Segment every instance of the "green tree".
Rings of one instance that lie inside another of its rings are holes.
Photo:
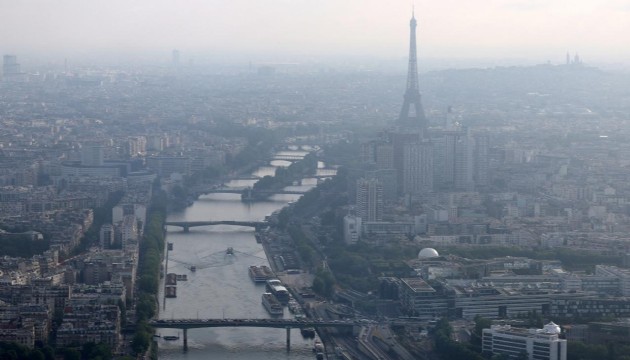
[[[567,346],[567,360],[599,360],[606,359],[609,353],[607,348],[603,345],[595,344],[586,344],[581,342],[575,341],[571,341]]]
[[[483,333],[483,329],[488,329],[492,326],[492,321],[479,315],[478,315],[474,317],[475,327],[475,333],[481,336]]]
[[[126,307],[125,303],[122,299],[118,299],[117,304],[118,308],[119,307],[121,314],[121,326],[125,326],[126,324],[127,319],[126,314]]]
[[[133,340],[132,341],[132,349],[136,355],[144,352],[148,347],[150,343],[151,335],[152,334],[142,331],[137,331],[134,336]]]
[[[45,360],[54,360],[55,356],[55,351],[51,346],[47,345],[42,348],[42,351],[45,357]]]
[[[81,353],[77,350],[72,348],[68,348],[64,350],[64,360],[81,360]]]
[[[325,289],[324,283],[322,279],[316,276],[313,280],[312,287],[313,291],[318,294],[322,296],[324,296],[325,292],[324,287]]]
[[[17,360],[21,358],[18,355],[16,350],[14,349],[10,349],[5,353],[4,358],[8,360]]]
[[[31,351],[28,357],[29,360],[45,360],[45,356],[43,352],[42,351],[38,349],[35,349]]]
[[[472,333],[470,341],[471,345],[475,347],[478,352],[481,352],[481,347],[483,335],[483,329],[490,328],[492,323],[492,321],[479,315],[474,317],[475,324],[475,328]]]
[[[175,185],[172,189],[171,193],[173,197],[178,198],[186,198],[187,194],[186,195],[186,191],[182,186],[178,185]]]

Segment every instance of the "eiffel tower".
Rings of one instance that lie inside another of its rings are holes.
[[[420,130],[423,135],[427,126],[427,122],[421,102],[421,96],[419,91],[418,82],[417,60],[416,37],[416,31],[417,23],[413,11],[410,23],[410,43],[407,81],[403,104],[398,121],[399,126],[407,128],[414,128]],[[410,111],[413,104],[413,112]]]

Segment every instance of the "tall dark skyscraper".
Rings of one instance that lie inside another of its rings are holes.
[[[398,121],[398,126],[407,127],[419,128],[423,136],[427,126],[427,122],[421,102],[421,97],[418,84],[417,58],[416,33],[417,22],[413,13],[410,23],[410,40],[409,59],[407,80],[406,89],[404,96],[404,101]],[[413,105],[413,113],[411,111]]]

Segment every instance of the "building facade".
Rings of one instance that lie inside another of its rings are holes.
[[[492,325],[490,329],[483,329],[482,346],[482,351],[486,353],[507,355],[511,358],[515,358],[527,354],[529,360],[566,360],[567,356],[567,340],[559,338],[560,329],[555,323],[549,323],[542,329],[530,329],[514,328],[509,325]]]
[[[357,216],[361,218],[362,222],[373,221],[381,221],[383,214],[383,185],[378,179],[366,179],[362,178],[357,181],[356,198],[356,210]]]
[[[421,195],[429,193],[433,191],[433,163],[432,144],[429,142],[421,142],[417,143],[412,143],[404,145],[403,162],[403,193],[411,195]]]

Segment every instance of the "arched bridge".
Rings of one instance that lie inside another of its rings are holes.
[[[151,320],[148,324],[153,327],[158,328],[182,329],[183,333],[183,343],[184,351],[187,351],[187,330],[197,328],[220,327],[255,327],[282,328],[286,328],[287,350],[290,350],[290,329],[295,328],[319,327],[351,328],[354,326],[360,326],[365,325],[365,320],[355,320],[351,321],[343,320],[333,320],[293,319],[179,319],[175,320]]]
[[[268,225],[268,223],[261,221],[238,221],[225,220],[221,221],[168,221],[163,224],[173,226],[178,226],[183,228],[184,232],[188,232],[191,227],[207,226],[218,225],[227,225],[240,226],[253,227],[257,229]]]

